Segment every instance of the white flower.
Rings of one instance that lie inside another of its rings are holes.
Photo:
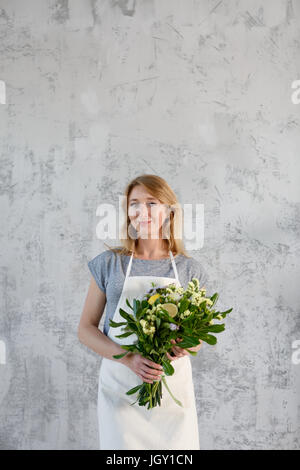
[[[181,295],[184,293],[184,288],[180,286],[181,287],[177,287],[175,292]]]
[[[154,334],[155,330],[155,327],[147,322],[146,320],[142,319],[141,318],[140,323],[142,326],[143,332],[148,335]]]
[[[191,303],[195,305],[200,306],[201,303],[205,301],[207,305],[211,305],[214,303],[210,299],[202,296],[200,292],[193,292],[190,298]]]
[[[181,297],[182,296],[178,293],[174,292],[170,294],[169,295],[169,299],[171,300],[178,301]]]
[[[191,311],[187,309],[188,310],[186,310],[180,314],[180,318],[185,319],[183,318],[187,318],[192,312]]]
[[[175,331],[173,330],[178,330],[179,328],[179,326],[174,324],[175,323],[170,323],[170,328],[169,326],[170,330]]]
[[[198,294],[199,288],[199,280],[196,278],[192,278],[192,280],[188,282],[188,286],[187,291],[193,292],[197,292]]]

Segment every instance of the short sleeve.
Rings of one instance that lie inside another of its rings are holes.
[[[209,279],[207,271],[202,264],[198,261],[194,259],[193,260],[191,268],[191,280],[193,277],[198,279],[200,288],[204,287],[207,288],[208,286]]]
[[[104,252],[98,255],[87,263],[90,271],[94,278],[99,288],[105,293],[106,293],[107,280],[107,259],[106,252]]]

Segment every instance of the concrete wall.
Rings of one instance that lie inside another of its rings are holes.
[[[0,0],[1,222],[1,304],[0,333],[2,361],[0,365],[0,448],[5,449],[98,449],[98,428],[96,410],[98,372],[101,358],[77,341],[77,328],[90,279],[87,262],[105,248],[96,235],[96,207],[103,202],[117,204],[127,182],[142,172],[159,174],[171,184],[181,203],[205,203],[205,246],[191,253],[207,267],[211,285],[221,293],[220,307],[235,307],[216,346],[204,345],[198,356],[192,359],[202,449],[297,449],[300,443],[299,416],[300,366],[295,348],[300,337],[299,303],[300,197],[299,183],[300,107],[296,80],[300,80],[300,1],[292,0],[154,1]]]

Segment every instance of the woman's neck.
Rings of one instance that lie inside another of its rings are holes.
[[[161,245],[160,240],[143,240],[138,242],[138,245],[134,249],[134,258],[147,259],[163,259],[169,257],[169,250],[165,244]]]

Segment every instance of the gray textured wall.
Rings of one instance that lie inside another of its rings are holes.
[[[0,339],[6,347],[6,361],[0,365],[0,447],[8,449],[97,449],[98,443],[96,407],[98,371],[101,358],[77,341],[77,328],[90,278],[86,262],[105,248],[95,233],[97,221],[96,208],[102,202],[116,202],[130,178],[143,172],[160,174],[172,185],[182,203],[205,203],[205,241],[202,250],[190,253],[203,262],[209,273],[211,285],[222,294],[221,307],[235,307],[217,346],[204,345],[197,358],[192,358],[202,449],[299,449],[300,364],[292,360],[293,342],[300,339],[299,240],[300,204],[299,184],[300,104],[291,100],[293,82],[300,79],[300,1],[294,0],[153,1],[0,0],[0,78],[6,85],[6,101],[1,103],[1,298]]]

